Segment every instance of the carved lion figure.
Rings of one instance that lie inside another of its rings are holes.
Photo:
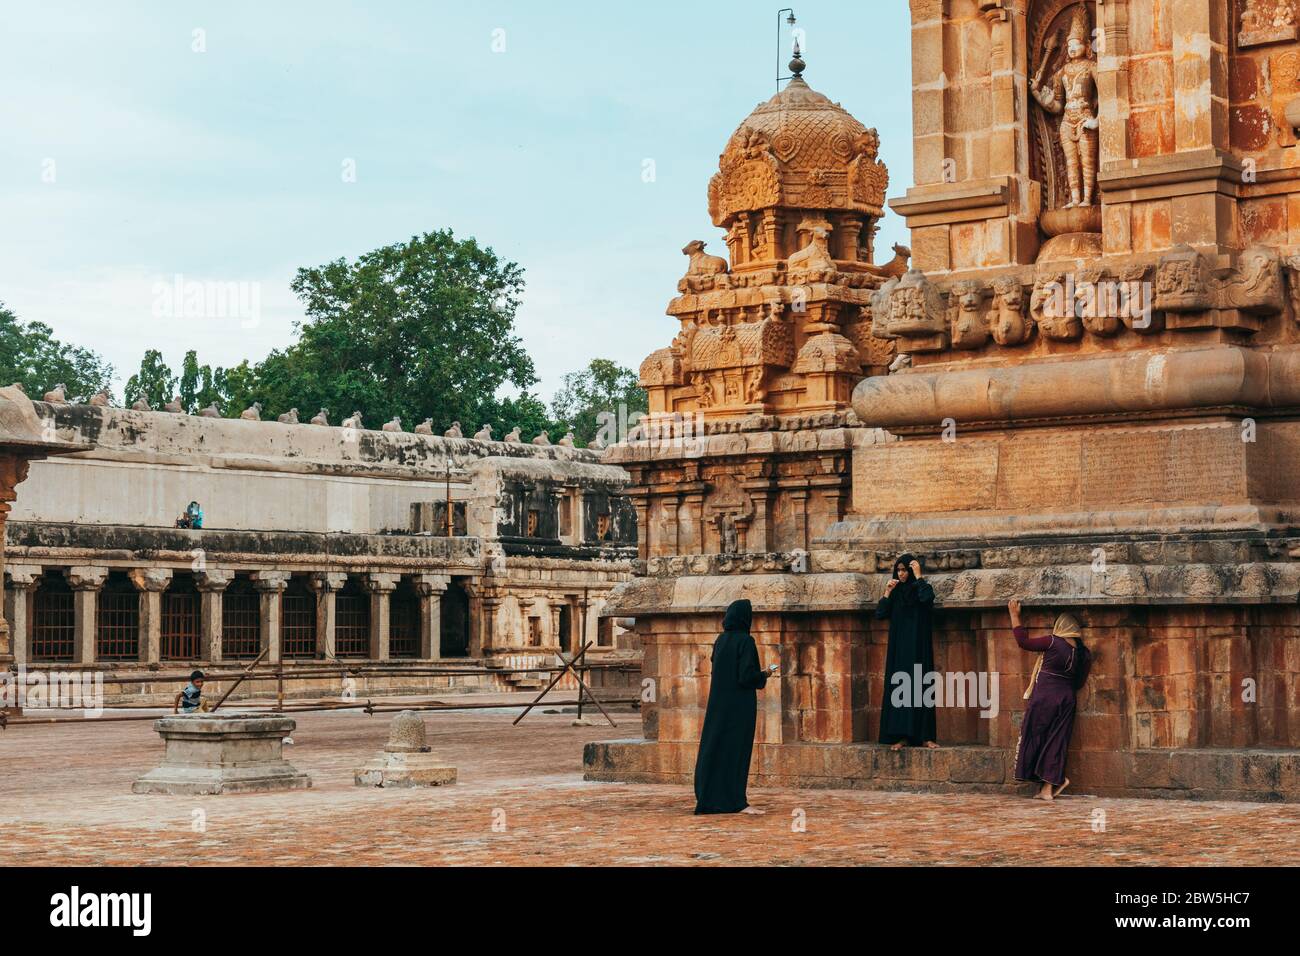
[[[1032,332],[1032,325],[1024,316],[1024,297],[1023,288],[1017,276],[1003,276],[996,279],[993,286],[995,307],[991,327],[991,333],[995,341],[1002,346],[1018,345],[1028,340]]]

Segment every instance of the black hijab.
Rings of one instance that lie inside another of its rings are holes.
[[[724,632],[729,632],[749,633],[753,614],[751,601],[742,599],[734,602],[729,606],[725,614],[722,626]]]
[[[920,560],[910,553],[904,553],[894,563],[891,578],[899,581],[899,567],[902,566],[908,570],[908,580],[899,584],[893,592],[893,597],[905,603],[911,603],[916,601],[916,593],[917,579],[910,567],[912,560],[920,564]]]

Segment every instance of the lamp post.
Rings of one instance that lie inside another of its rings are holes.
[[[446,482],[446,535],[449,539],[454,537],[453,508],[451,488],[451,475],[453,464],[452,458],[449,455],[447,459]]]
[[[789,80],[791,76],[783,75],[781,34],[782,14],[789,14],[784,18],[784,22],[793,28],[797,21],[793,8],[783,8],[777,12],[776,47],[777,75],[776,79],[777,89],[779,93],[782,81]]]

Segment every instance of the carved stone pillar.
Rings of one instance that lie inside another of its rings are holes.
[[[761,478],[743,482],[742,485],[749,498],[751,514],[745,536],[745,551],[752,553],[766,553],[773,550],[773,517],[774,493],[770,478]]]
[[[326,659],[336,659],[335,615],[336,593],[346,585],[347,573],[335,572],[318,572],[312,574],[309,581],[310,586],[317,596],[316,619],[317,655]]]
[[[470,657],[481,657],[491,652],[497,643],[496,626],[497,613],[502,602],[500,598],[490,597],[485,597],[480,600],[479,626],[476,632],[471,633]]]
[[[223,647],[223,593],[233,579],[233,571],[209,569],[195,573],[196,586],[200,592],[200,650],[203,660],[216,663],[222,661]]]
[[[810,491],[802,489],[789,491],[788,496],[791,503],[792,512],[795,522],[794,547],[807,551],[809,547],[809,538],[808,503]]]
[[[25,666],[30,656],[31,630],[32,596],[39,583],[41,568],[33,566],[11,565],[5,571],[12,587],[11,605],[5,609],[10,628],[9,632],[14,664],[20,667]]]
[[[0,583],[4,578],[5,570],[3,540],[5,522],[10,511],[11,503],[16,497],[16,486],[26,478],[30,461],[20,455],[0,452]],[[9,664],[13,662],[15,657],[9,624],[0,615],[0,670],[7,669]]]
[[[662,534],[660,547],[663,554],[681,554],[680,547],[679,522],[682,496],[678,494],[667,494],[660,497],[659,502],[662,509]]]
[[[365,576],[364,587],[370,595],[370,657],[376,660],[388,660],[390,656],[391,622],[391,596],[400,581],[400,575],[389,573],[370,573]]]
[[[160,661],[162,611],[160,598],[171,582],[173,573],[171,569],[159,568],[140,568],[128,572],[131,582],[141,594],[139,621],[139,659],[145,663],[156,663]]]
[[[1175,141],[1177,152],[1230,148],[1228,113],[1228,57],[1230,5],[1220,0],[1175,0],[1171,14],[1173,41],[1173,80]]]
[[[707,522],[704,506],[704,493],[688,493],[681,497],[678,526],[678,553],[689,554],[705,553],[708,549],[706,544],[707,538],[706,526]]]
[[[564,636],[561,632],[561,610],[567,602],[564,598],[549,598],[551,641],[561,650],[565,650],[565,643]]]
[[[642,560],[647,560],[651,554],[651,542],[650,501],[646,496],[633,494],[632,502],[636,510],[638,529],[638,557]]]
[[[67,583],[74,592],[75,662],[83,664],[94,663],[96,655],[97,609],[97,596],[107,577],[108,569],[104,567],[71,567],[66,576]]]
[[[282,660],[281,619],[281,598],[288,584],[290,576],[288,572],[270,571],[256,571],[251,575],[253,586],[259,595],[259,611],[262,648],[267,651],[267,662],[275,664]]]
[[[420,601],[420,623],[421,643],[420,657],[424,660],[441,660],[441,597],[449,585],[449,579],[438,575],[418,575],[413,582]]]

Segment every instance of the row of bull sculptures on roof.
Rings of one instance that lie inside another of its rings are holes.
[[[574,447],[575,441],[572,431],[567,432],[558,442],[552,442],[547,430],[542,430],[530,443],[544,447],[555,444],[565,447]],[[66,384],[60,383],[44,394],[43,401],[52,404],[72,404],[66,393]],[[85,404],[96,407],[112,407],[111,397],[107,389],[102,389],[86,400]],[[262,404],[255,401],[239,415],[239,419],[247,421],[262,421]],[[176,396],[162,407],[161,412],[182,415],[188,414],[181,396]],[[339,424],[344,428],[364,429],[362,412],[356,410]],[[275,419],[279,424],[301,425],[298,408],[292,408]],[[199,418],[226,418],[215,402],[195,413]],[[400,417],[396,416],[381,426],[382,432],[401,433],[405,431]],[[432,418],[427,418],[413,429],[413,434],[430,436],[434,434]],[[465,438],[460,421],[455,421],[442,433],[445,438]],[[330,426],[328,409],[322,408],[307,424],[321,426]],[[480,441],[493,441],[493,426],[485,424],[471,438]],[[156,411],[148,400],[141,396],[130,407],[135,411]],[[501,440],[510,443],[522,443],[521,427],[516,426]]]

